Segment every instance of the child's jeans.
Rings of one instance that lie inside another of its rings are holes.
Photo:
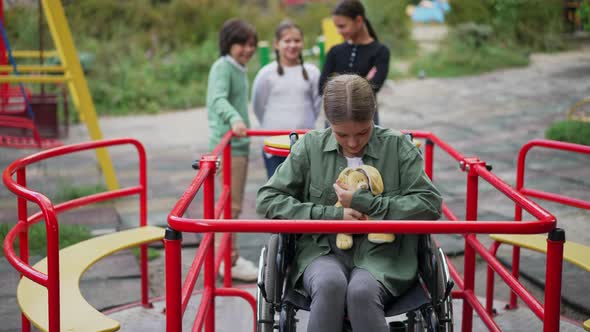
[[[263,151],[262,153],[267,173],[268,178],[270,178],[274,173],[276,169],[280,164],[286,160],[286,157],[277,156],[271,155]]]

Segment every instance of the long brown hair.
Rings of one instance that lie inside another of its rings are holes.
[[[282,37],[283,31],[290,29],[294,29],[298,30],[303,38],[303,31],[298,25],[293,22],[288,20],[285,20],[280,23],[275,31],[275,40],[278,42]],[[278,49],[275,49],[275,52],[278,66],[277,67],[277,71],[280,76],[284,75],[284,70],[280,62],[280,55]],[[305,68],[304,64],[304,60],[301,51],[299,55],[299,59],[302,69],[302,74],[304,79],[308,81],[308,74]]]
[[[343,122],[350,120],[360,122],[372,120],[376,110],[376,101],[374,93],[370,83],[364,78],[360,76],[352,74],[336,75],[328,81],[325,87],[323,95],[324,107],[324,111],[327,119],[331,124]]]
[[[367,28],[369,34],[375,41],[379,41],[376,33],[370,22],[366,16],[364,7],[360,1],[356,0],[343,0],[338,4],[332,12],[332,15],[348,17],[355,20],[359,16],[361,16]]]

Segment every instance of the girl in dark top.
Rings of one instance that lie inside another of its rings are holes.
[[[390,52],[388,48],[379,42],[376,34],[365,14],[365,9],[359,0],[345,0],[340,2],[332,12],[332,17],[338,31],[346,41],[331,48],[327,55],[320,79],[319,86],[321,95],[325,84],[330,77],[335,74],[352,73],[366,78],[371,84],[375,94],[379,91],[386,79],[389,71]],[[374,124],[379,124],[378,112],[374,114]]]

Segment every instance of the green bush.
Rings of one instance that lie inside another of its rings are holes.
[[[529,58],[527,54],[518,48],[505,45],[496,40],[485,26],[468,24],[452,31],[447,38],[442,42],[438,51],[420,58],[415,61],[410,70],[413,75],[425,75],[429,77],[450,77],[479,74],[501,68],[524,66],[529,65]]]
[[[472,22],[480,24],[490,24],[492,16],[492,13],[486,1],[458,0],[454,0],[450,2],[451,10],[447,14],[445,18],[447,23],[452,26],[458,25],[463,23]]]
[[[579,10],[578,8],[578,13],[582,27],[585,31],[590,31],[590,2],[586,1],[585,1],[580,4]]]
[[[165,109],[187,108],[204,105],[205,101],[208,70],[219,54],[217,43],[219,29],[225,20],[231,17],[239,17],[255,25],[260,40],[273,40],[275,27],[283,19],[290,18],[301,26],[304,32],[306,48],[313,46],[321,32],[321,19],[328,17],[335,3],[309,3],[302,6],[288,7],[271,4],[264,6],[260,1],[210,0],[90,0],[82,1],[64,0],[64,6],[77,50],[94,55],[92,68],[87,74],[87,80],[99,114],[153,113]],[[414,46],[409,40],[409,22],[402,9],[407,1],[367,0],[369,15],[381,39],[392,48],[394,54],[412,53]],[[38,11],[37,6],[22,7],[6,7],[7,27],[15,49],[37,49],[39,44],[37,23]],[[44,24],[44,49],[53,49],[49,31]],[[249,65],[249,78],[253,77],[258,67],[256,56]]]
[[[90,231],[86,226],[78,225],[63,224],[59,226],[59,235],[60,249],[88,239],[92,237]],[[30,255],[46,256],[46,248],[47,244],[46,237],[46,227],[43,222],[39,222],[30,227],[28,232],[29,252]],[[13,225],[5,224],[0,224],[0,242],[4,243],[4,239]],[[14,242],[14,248],[16,252],[19,247],[19,242],[17,238]],[[0,256],[4,256],[4,250],[0,251]]]
[[[590,123],[586,122],[570,120],[566,120],[564,121],[559,121],[554,123],[546,130],[545,135],[546,138],[549,139],[574,143],[585,145],[590,145]]]
[[[386,0],[364,0],[363,2],[366,7],[368,18],[375,29],[380,41],[389,47],[393,57],[405,57],[416,54],[417,46],[411,38],[411,23],[410,19],[405,12],[405,7],[412,1],[406,0],[400,0],[396,1]]]
[[[451,5],[452,9],[448,16],[448,22],[454,26],[468,22],[491,25],[499,39],[520,45],[522,47],[540,51],[552,51],[564,49],[565,44],[561,37],[561,33],[565,30],[563,19],[563,2],[559,0],[483,0],[479,1],[465,0],[452,0]]]
[[[98,193],[107,191],[107,188],[102,184],[86,186],[75,186],[68,184],[60,184],[56,194],[54,198],[55,203],[59,203],[64,202],[83,197]]]

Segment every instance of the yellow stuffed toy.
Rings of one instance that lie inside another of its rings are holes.
[[[373,195],[380,195],[383,191],[383,182],[379,171],[373,167],[368,165],[364,165],[354,169],[350,168],[346,168],[338,175],[337,183],[349,190],[355,191],[361,189],[366,190],[370,190]],[[350,249],[353,245],[353,238],[351,234],[345,234],[341,233],[337,235],[336,244],[339,249],[345,250]],[[394,234],[383,234],[373,233],[368,235],[369,241],[373,243],[385,243],[392,242],[396,239]],[[339,200],[334,206],[340,207],[342,206]]]

